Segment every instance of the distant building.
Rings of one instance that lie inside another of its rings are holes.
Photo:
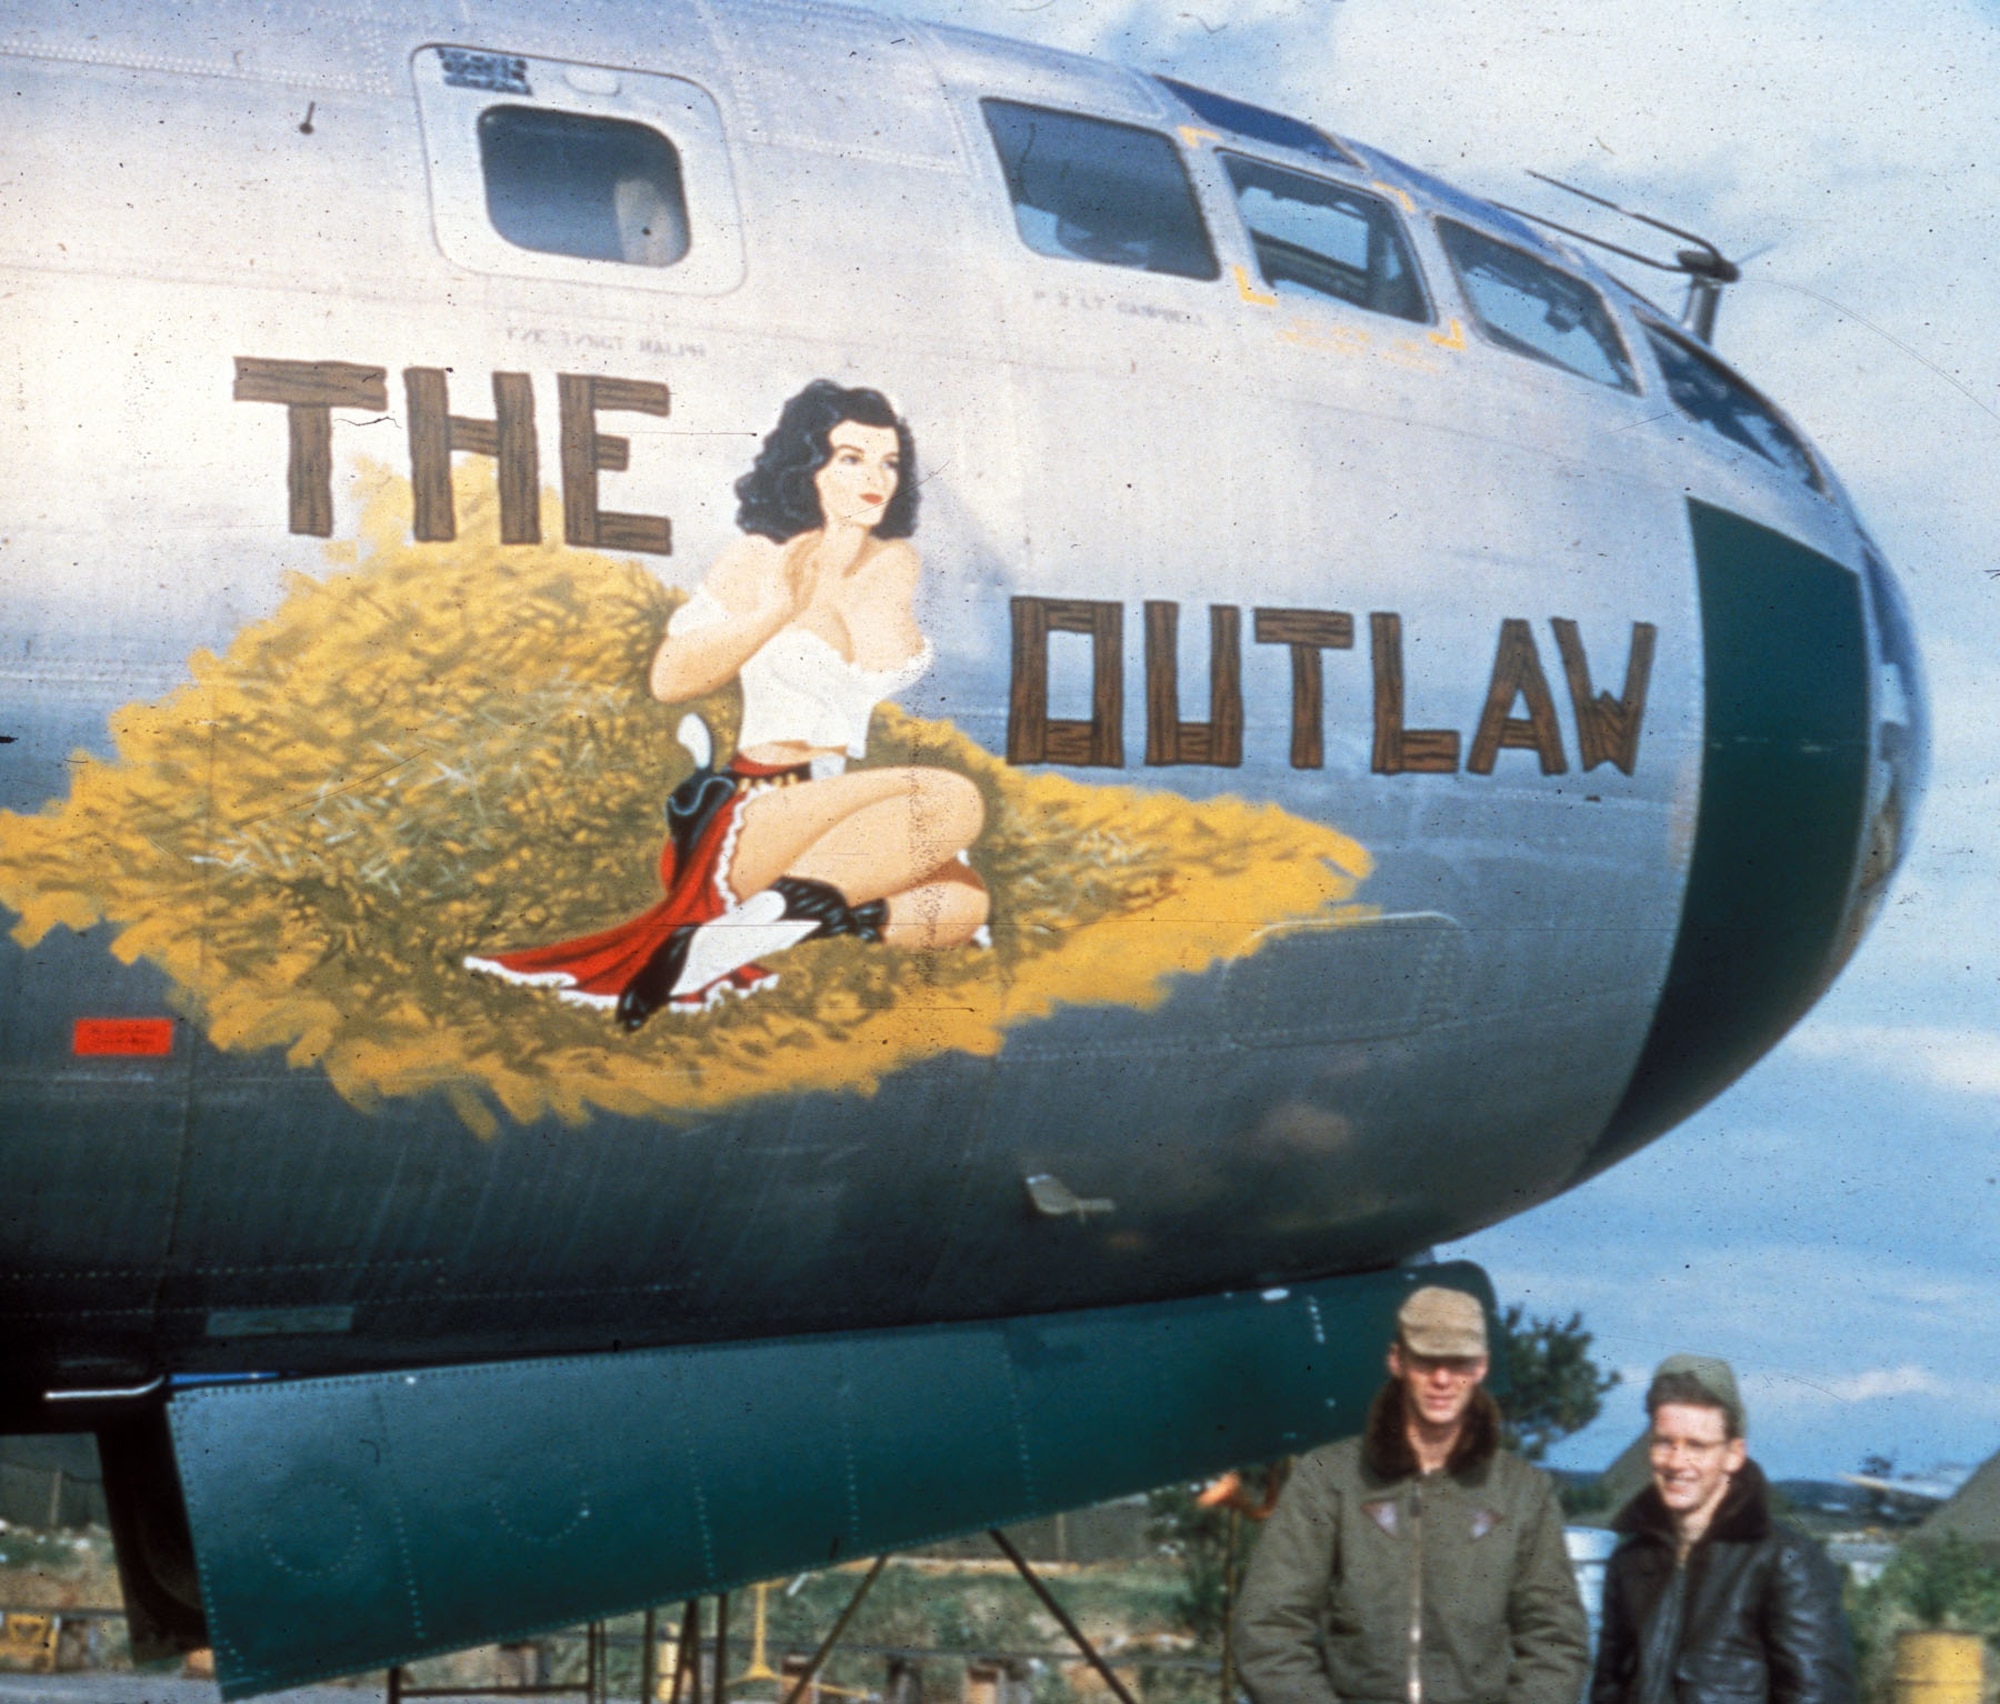
[[[1606,1567],[1610,1556],[1619,1541],[1617,1535],[1598,1525],[1573,1525],[1565,1527],[1565,1546],[1586,1612],[1591,1653],[1595,1654],[1601,1623]]]
[[[1915,1542],[1955,1535],[2000,1556],[2000,1453],[1986,1460],[1949,1499],[1940,1504],[1915,1530],[1912,1537]]]
[[[101,1472],[94,1438],[80,1433],[0,1437],[0,1519],[11,1525],[37,1529],[72,1528],[108,1524]]]
[[[1648,1451],[1649,1432],[1643,1432],[1600,1474],[1590,1482],[1597,1505],[1586,1512],[1579,1512],[1570,1517],[1572,1527],[1608,1528],[1626,1504],[1650,1483],[1650,1465]]]

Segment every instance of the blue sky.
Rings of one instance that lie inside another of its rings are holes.
[[[1937,718],[1932,786],[1916,852],[1881,923],[1819,1011],[1738,1087],[1679,1131],[1588,1187],[1449,1250],[1482,1260],[1505,1296],[1545,1313],[1581,1309],[1607,1360],[1627,1373],[1599,1425],[1563,1448],[1566,1465],[1601,1464],[1638,1430],[1644,1372],[1666,1352],[1699,1348],[1734,1360],[1747,1385],[1754,1451],[1780,1476],[1832,1474],[1879,1450],[1914,1471],[2000,1449],[2000,1331],[1993,1330],[2000,1223],[2000,968],[1989,945],[2000,896],[1988,845],[2000,769],[2000,533],[2000,9],[1946,0],[1910,17],[1873,5],[1775,0],[1685,0],[1672,7],[1611,6],[1591,0],[1152,0],[922,0],[914,14],[1104,55],[1282,106],[1494,197],[1573,217],[1525,175],[1529,167],[1567,178],[1710,236],[1730,255],[1757,254],[1724,305],[1717,346],[1794,414],[1829,455],[1911,593]]]

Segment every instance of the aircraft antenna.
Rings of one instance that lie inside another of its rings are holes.
[[[1679,274],[1688,280],[1688,291],[1682,314],[1682,326],[1704,343],[1712,343],[1718,310],[1724,288],[1742,278],[1741,268],[1706,238],[1643,212],[1627,208],[1603,196],[1531,169],[1529,176],[1630,219],[1666,233],[1692,246],[1677,249],[1674,261],[1665,261],[1520,208],[1498,203],[1503,210],[1653,269]]]

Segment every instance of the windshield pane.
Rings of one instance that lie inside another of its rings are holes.
[[[1220,274],[1184,165],[1171,142],[1153,131],[1095,118],[991,99],[981,102],[1014,202],[1018,233],[1037,254],[1212,280]]]
[[[1582,280],[1456,221],[1439,219],[1436,228],[1483,333],[1503,348],[1562,368],[1587,379],[1633,392],[1639,389],[1632,363],[1607,306],[1597,292]]]
[[[1647,322],[1645,329],[1674,405],[1691,420],[1752,451],[1816,490],[1825,489],[1816,465],[1802,440],[1781,417],[1726,366],[1688,339]]]
[[[1335,163],[1359,168],[1362,162],[1311,125],[1289,116],[1167,77],[1156,79],[1201,119],[1238,136],[1286,148]]]
[[[1384,202],[1336,183],[1237,156],[1224,157],[1266,286],[1280,297],[1330,298],[1403,319],[1426,321],[1430,316],[1414,261],[1396,216]]]

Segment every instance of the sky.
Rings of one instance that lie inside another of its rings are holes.
[[[1725,1355],[1744,1381],[1754,1454],[1778,1477],[1829,1477],[1878,1452],[1912,1473],[2000,1450],[2000,1129],[2000,963],[1989,944],[2000,888],[1984,832],[1999,821],[2000,685],[1993,662],[2000,592],[2000,1],[1943,0],[1910,15],[1851,0],[1681,0],[1673,6],[1610,5],[1600,0],[918,0],[910,14],[1101,55],[1264,102],[1377,146],[1478,193],[1574,219],[1529,169],[1565,178],[1707,236],[1747,265],[1722,307],[1716,347],[1792,413],[1829,457],[1911,595],[1936,719],[1931,786],[1915,849],[1875,930],[1834,990],[1780,1048],[1712,1106],[1626,1164],[1572,1194],[1443,1251],[1483,1263],[1503,1297],[1548,1316],[1580,1310],[1604,1364],[1623,1374],[1598,1423],[1557,1450],[1561,1466],[1602,1466],[1639,1431],[1648,1369],[1676,1349]],[[1626,268],[1631,283],[1678,307],[1672,280]]]

